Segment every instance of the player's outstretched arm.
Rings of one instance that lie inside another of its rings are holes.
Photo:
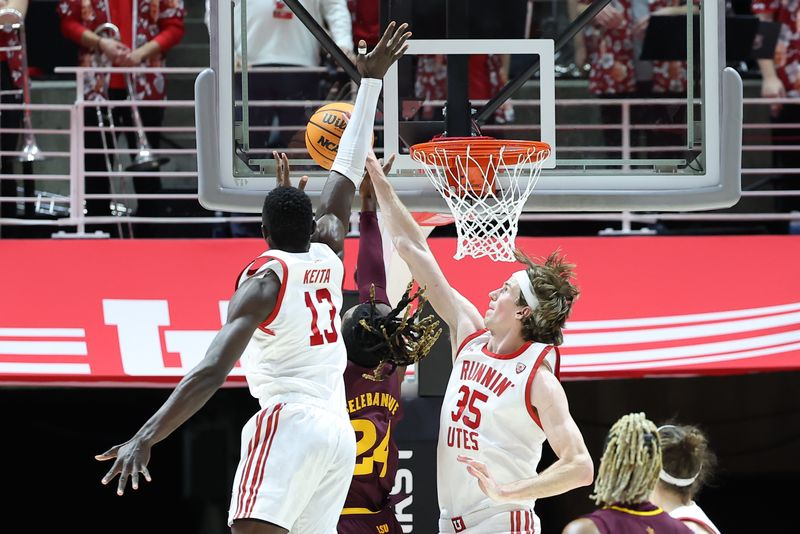
[[[263,278],[256,278],[245,282],[233,296],[229,304],[227,321],[212,342],[203,360],[184,377],[163,405],[130,440],[96,456],[99,461],[115,460],[111,468],[101,481],[106,484],[119,474],[117,493],[122,496],[130,476],[133,489],[138,489],[139,473],[143,474],[147,482],[151,480],[147,467],[152,446],[164,439],[199,410],[224,383],[230,371],[243,352],[256,328],[274,309],[280,287],[279,279],[271,272]]]
[[[321,193],[320,206],[317,212],[317,230],[313,240],[327,244],[337,254],[342,255],[354,194],[362,179],[366,157],[372,145],[375,115],[382,85],[382,79],[390,66],[402,56],[407,48],[406,40],[412,35],[407,31],[408,25],[391,22],[379,42],[370,53],[366,54],[366,44],[363,40],[359,42],[359,52],[356,65],[362,77],[352,115],[343,133],[331,171]]]
[[[558,495],[579,487],[591,484],[593,477],[593,464],[581,434],[569,412],[567,397],[559,381],[549,370],[539,369],[534,379],[530,401],[537,411],[548,442],[559,459],[536,477],[503,484],[498,483],[491,475],[490,466],[461,455],[458,460],[466,464],[467,471],[476,478],[482,491],[495,501],[502,502],[536,499]]]
[[[426,296],[436,312],[449,326],[454,347],[459,346],[462,340],[483,326],[483,319],[473,304],[450,286],[428,246],[425,237],[420,228],[398,197],[394,189],[386,177],[375,155],[371,152],[367,160],[367,167],[384,220],[400,257],[406,262],[412,275],[419,285],[426,288]]]
[[[360,237],[357,264],[357,283],[360,303],[370,302],[373,287],[375,301],[390,304],[386,289],[386,272],[383,251],[383,245],[377,215],[377,206],[371,180],[369,176],[361,183],[359,190],[362,202],[359,224]],[[383,173],[389,173],[395,158],[391,156],[383,166]]]

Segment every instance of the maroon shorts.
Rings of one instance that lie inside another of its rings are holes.
[[[387,508],[375,514],[353,514],[341,515],[337,527],[338,534],[402,534],[402,530],[400,525],[397,520],[393,508]]]

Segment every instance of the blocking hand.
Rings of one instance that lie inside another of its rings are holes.
[[[407,32],[408,24],[404,23],[397,27],[397,23],[392,20],[378,43],[370,53],[366,53],[366,42],[362,40],[358,42],[358,55],[356,59],[356,65],[360,74],[366,78],[382,79],[391,65],[403,55],[409,46],[405,43],[412,34]]]
[[[285,153],[278,153],[277,151],[273,151],[273,157],[277,163],[277,167],[276,171],[277,175],[277,187],[292,187],[290,176],[290,166],[288,158]],[[302,176],[297,188],[303,191],[308,181],[308,176]]]

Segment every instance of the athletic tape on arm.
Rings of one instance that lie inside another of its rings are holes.
[[[381,91],[382,82],[378,79],[362,78],[351,118],[341,138],[337,154],[331,169],[350,179],[358,189],[363,177],[367,155],[372,148],[373,132],[378,99]]]

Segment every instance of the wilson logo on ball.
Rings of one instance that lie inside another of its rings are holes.
[[[345,120],[336,115],[329,113],[325,113],[322,120],[323,124],[327,124],[331,125],[340,130],[344,130],[347,124]]]

